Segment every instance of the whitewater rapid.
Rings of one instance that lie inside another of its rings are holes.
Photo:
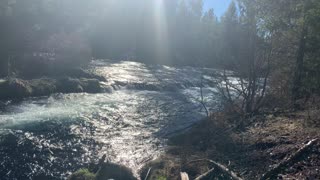
[[[213,69],[186,67],[179,68],[160,65],[147,65],[142,63],[125,61],[117,62],[102,60],[97,60],[92,63],[90,71],[103,76],[108,80],[105,84],[109,86],[111,90],[105,93],[95,94],[80,93],[76,94],[56,94],[46,97],[29,98],[19,102],[10,102],[0,111],[0,176],[4,179],[30,179],[39,178],[64,179],[73,171],[82,167],[87,167],[91,163],[96,161],[105,153],[110,161],[124,165],[130,168],[135,172],[144,164],[162,153],[165,147],[168,136],[197,122],[205,116],[205,112],[200,102],[200,86],[202,86],[207,106],[213,109],[217,107],[218,98],[214,94],[215,90],[212,78]]]

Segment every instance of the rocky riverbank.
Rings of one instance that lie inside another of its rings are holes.
[[[28,97],[46,96],[55,93],[78,93],[82,92],[91,93],[99,93],[104,91],[104,85],[102,82],[107,80],[102,77],[92,74],[86,72],[81,70],[77,70],[76,72],[71,75],[52,76],[48,76],[37,78],[30,78],[26,79],[22,78],[7,78],[0,80],[0,100],[20,99]]]

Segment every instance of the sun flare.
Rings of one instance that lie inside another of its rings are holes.
[[[167,59],[168,59],[169,52],[168,45],[169,47],[168,38],[168,26],[166,16],[166,11],[165,7],[164,0],[155,0],[153,3],[154,12],[153,16],[154,20],[154,33],[156,44],[155,42],[156,48],[156,57],[157,61],[163,61]]]

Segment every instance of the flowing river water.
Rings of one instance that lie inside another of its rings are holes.
[[[0,112],[0,179],[64,179],[72,172],[82,167],[87,167],[90,163],[97,162],[102,155],[106,154],[110,161],[124,165],[130,168],[136,173],[144,164],[162,153],[166,145],[166,139],[171,135],[185,129],[205,117],[205,111],[200,102],[200,86],[204,87],[203,92],[207,107],[216,108],[218,99],[214,94],[214,84],[211,80],[213,69],[186,67],[179,68],[160,65],[147,65],[142,63],[125,61],[115,62],[104,60],[97,60],[92,63],[90,70],[105,77],[108,81],[104,84],[108,87],[106,93],[92,94],[83,93],[71,94],[54,94],[48,97],[28,98],[19,102],[9,102]]]

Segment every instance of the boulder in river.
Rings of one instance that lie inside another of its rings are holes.
[[[21,99],[27,97],[46,96],[55,93],[77,93],[81,92],[94,93],[99,93],[104,91],[103,85],[101,85],[100,81],[96,79],[82,78],[75,78],[65,77],[57,79],[44,77],[36,79],[29,80],[25,80],[14,78],[7,79],[0,81],[0,100],[15,99]]]
[[[79,79],[72,78],[68,77],[63,78],[59,79],[58,84],[57,84],[59,92],[66,93],[74,93],[83,92],[84,90]]]
[[[34,79],[29,81],[30,87],[32,88],[32,92],[31,96],[43,96],[51,94],[57,92],[57,80],[50,78],[42,78],[38,79]]]
[[[29,83],[30,82],[19,79],[15,79],[9,79],[5,80],[0,83],[0,99],[6,99],[17,98],[21,98],[29,96],[32,94],[32,88]]]
[[[83,87],[85,92],[92,93],[97,93],[102,92],[102,87],[101,89],[100,81],[96,79],[92,79],[82,78],[80,80],[80,85]]]
[[[90,93],[97,93],[102,92],[102,88],[100,84],[100,81],[96,79],[81,78],[79,79],[67,77],[68,78],[63,78],[58,81],[58,90],[59,92],[68,93],[87,92]]]

